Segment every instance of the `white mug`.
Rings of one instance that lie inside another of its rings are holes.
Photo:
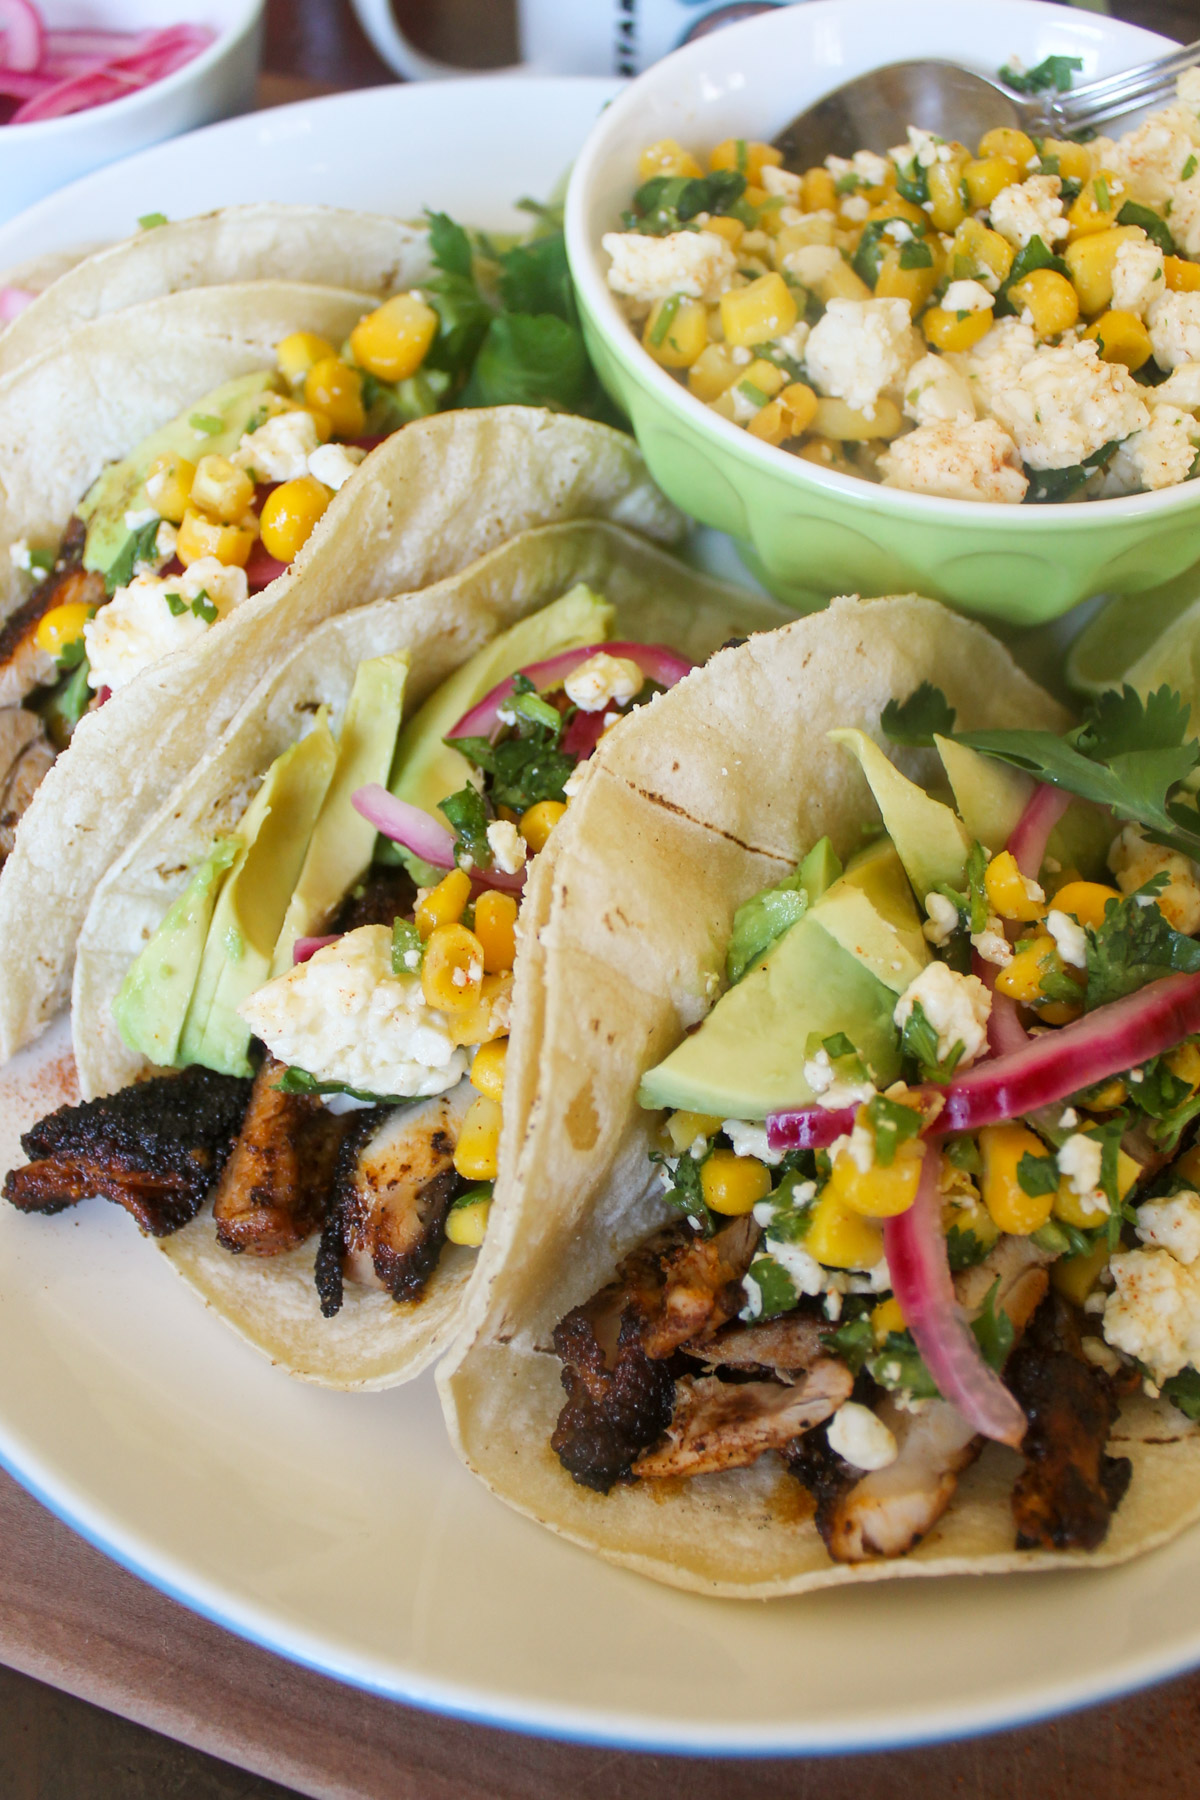
[[[519,0],[520,39],[526,73],[634,76],[666,54],[702,34],[795,0],[585,0]],[[359,18],[376,51],[397,73],[412,80],[496,71],[468,71],[427,58],[414,48],[396,24],[390,0],[352,0]]]

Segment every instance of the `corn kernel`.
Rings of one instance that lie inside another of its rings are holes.
[[[1108,1216],[1107,1212],[1088,1207],[1088,1195],[1079,1195],[1065,1179],[1060,1185],[1053,1200],[1053,1211],[1055,1217],[1080,1229],[1094,1229]],[[1119,1200],[1124,1200],[1134,1187],[1142,1174],[1142,1166],[1122,1150],[1117,1151],[1116,1183]]]
[[[1070,242],[1062,252],[1078,296],[1081,311],[1090,317],[1100,314],[1112,304],[1113,270],[1118,249],[1123,242],[1140,241],[1140,232],[1138,227],[1115,227],[1089,233]]]
[[[665,1128],[676,1155],[685,1155],[698,1137],[708,1139],[721,1130],[723,1121],[720,1117],[679,1109],[668,1117]]]
[[[866,300],[873,298],[872,291],[846,260],[840,257],[830,267],[810,279],[806,277],[806,284],[824,304],[835,298]]]
[[[903,268],[899,248],[894,247],[886,251],[880,262],[874,291],[877,298],[896,298],[908,301],[912,316],[916,317],[930,299],[941,275],[936,260],[928,267]]]
[[[992,911],[1005,919],[1021,922],[1031,922],[1042,918],[1046,911],[1044,903],[1030,896],[1025,881],[1011,852],[1005,851],[992,858],[985,872],[985,891]]]
[[[930,203],[930,219],[937,230],[952,233],[965,217],[966,209],[961,190],[961,169],[951,164],[934,163],[927,172]]]
[[[1178,256],[1166,255],[1164,259],[1164,278],[1167,289],[1171,291],[1200,291],[1200,263],[1192,262]]]
[[[923,315],[920,322],[927,341],[941,351],[959,352],[968,350],[985,336],[993,321],[992,309],[986,308],[960,316],[939,306],[931,306]]]
[[[445,1233],[448,1242],[464,1247],[477,1248],[482,1245],[487,1229],[492,1202],[484,1196],[467,1204],[458,1204],[452,1207],[446,1218]]]
[[[742,221],[727,215],[718,214],[710,216],[704,226],[704,230],[722,237],[736,250],[741,243],[746,229]]]
[[[641,154],[638,165],[638,182],[645,182],[659,176],[681,176],[689,178],[700,178],[704,172],[700,164],[692,154],[684,149],[673,139],[666,138],[649,145]]]
[[[502,1102],[503,1094],[508,1037],[494,1039],[480,1046],[471,1064],[470,1077],[471,1083],[479,1093],[498,1103]]]
[[[1009,157],[990,156],[967,162],[963,170],[963,178],[972,208],[978,210],[988,207],[1004,188],[1020,181],[1021,177],[1017,164]]]
[[[777,399],[764,406],[747,422],[746,429],[749,434],[777,448],[795,434],[791,416],[787,410]]]
[[[1015,1235],[1026,1235],[1045,1225],[1050,1218],[1054,1196],[1052,1192],[1036,1195],[1026,1194],[1019,1184],[1017,1170],[1023,1155],[1044,1159],[1048,1153],[1044,1144],[1035,1134],[1021,1125],[1006,1124],[981,1128],[978,1139],[982,1159],[981,1196],[989,1215],[1000,1231]]]
[[[783,160],[782,153],[772,145],[761,141],[729,138],[720,143],[711,151],[709,160],[710,170],[733,169],[745,175],[748,185],[758,185],[764,166],[780,166]]]
[[[1119,890],[1100,883],[1078,880],[1069,882],[1055,892],[1053,899],[1053,909],[1065,912],[1082,925],[1097,929],[1103,924],[1106,906],[1111,901],[1121,901]]]
[[[1087,178],[1081,191],[1066,212],[1072,242],[1086,235],[1104,232],[1115,226],[1122,201],[1123,185],[1120,178],[1111,170],[1101,168]]]
[[[881,397],[876,401],[872,418],[853,408],[843,401],[835,398],[820,398],[817,402],[812,423],[814,431],[825,437],[842,442],[892,438],[902,429],[903,417],[894,401]]]
[[[977,278],[984,269],[999,283],[1007,279],[1012,267],[1015,252],[1006,239],[973,217],[966,217],[956,230],[950,252],[952,279]]]
[[[250,514],[237,523],[221,523],[189,507],[179,527],[175,552],[185,567],[209,555],[227,565],[245,567],[258,532],[258,521]]]
[[[817,466],[848,475],[856,473],[854,465],[849,462],[839,443],[823,437],[813,436],[796,452],[800,459],[811,462]]]
[[[313,364],[305,379],[305,398],[309,406],[322,412],[327,416],[336,435],[343,439],[352,439],[362,436],[365,428],[365,412],[362,400],[362,375],[339,358],[330,357]]]
[[[1054,939],[1048,934],[1039,934],[1023,941],[1015,950],[1012,961],[997,974],[995,986],[997,991],[1024,1005],[1035,1005],[1044,1001],[1041,983],[1044,974],[1055,966],[1056,950]]]
[[[735,346],[752,346],[769,341],[791,330],[798,317],[797,302],[780,274],[774,272],[761,277],[742,288],[730,290],[721,296],[720,305],[721,321],[727,342]]]
[[[196,465],[189,503],[225,523],[232,523],[241,519],[249,509],[254,499],[255,485],[248,473],[236,467],[225,456],[209,454],[202,457]]]
[[[318,363],[336,357],[335,347],[321,336],[311,332],[299,331],[286,336],[276,347],[277,367],[293,386],[298,386],[304,381],[312,367]]]
[[[733,1150],[717,1149],[700,1166],[700,1180],[704,1202],[712,1211],[731,1216],[746,1214],[771,1191],[771,1175],[765,1165],[756,1158],[738,1156]]]
[[[1050,1281],[1055,1290],[1081,1309],[1088,1296],[1094,1289],[1103,1270],[1109,1262],[1111,1251],[1106,1242],[1102,1242],[1089,1252],[1057,1260],[1050,1268]]]
[[[515,928],[518,910],[517,900],[512,894],[490,889],[481,893],[476,903],[474,929],[482,947],[485,973],[498,973],[512,968],[516,953]]]
[[[501,1108],[494,1100],[481,1096],[472,1102],[464,1116],[454,1154],[454,1168],[467,1180],[494,1180],[498,1173],[498,1154],[502,1120]]]
[[[1174,1172],[1194,1186],[1200,1187],[1200,1142],[1184,1153],[1174,1164]]]
[[[814,168],[805,172],[801,180],[800,200],[802,209],[807,212],[837,210],[839,197],[833,176],[825,168]]]
[[[882,1231],[874,1222],[846,1206],[841,1198],[827,1185],[815,1203],[804,1247],[823,1265],[844,1268],[871,1268],[878,1262],[883,1253]]]
[[[1115,1110],[1123,1105],[1128,1097],[1128,1090],[1126,1084],[1118,1078],[1105,1083],[1094,1091],[1091,1097],[1086,1103],[1086,1109],[1090,1112],[1107,1112]]]
[[[1009,296],[1019,311],[1029,310],[1036,334],[1043,338],[1055,336],[1068,329],[1077,321],[1079,314],[1079,300],[1072,283],[1057,271],[1043,268],[1035,270],[1009,288]]]
[[[810,427],[817,413],[818,397],[812,388],[801,382],[794,382],[785,387],[778,396],[779,404],[786,409],[790,417],[790,435],[797,436]]]
[[[1023,131],[1002,127],[989,130],[979,141],[978,158],[983,159],[998,157],[1010,159],[1022,174],[1038,154],[1033,139]]]
[[[1187,1084],[1193,1094],[1200,1088],[1200,1043],[1190,1041],[1182,1044],[1167,1055],[1166,1062],[1171,1074],[1177,1079]]]
[[[290,563],[304,546],[332,499],[332,493],[312,476],[301,476],[274,489],[263,504],[260,517],[260,528],[264,547],[271,556],[284,563]]]
[[[1084,182],[1091,178],[1092,158],[1086,146],[1071,141],[1045,138],[1041,154],[1043,165],[1047,159],[1053,158],[1058,160],[1058,173],[1063,180],[1076,180]]]
[[[881,1346],[889,1334],[903,1332],[906,1327],[906,1322],[899,1302],[892,1296],[877,1305],[870,1313],[870,1321],[876,1346]]]
[[[1085,336],[1097,341],[1101,360],[1110,363],[1119,363],[1133,372],[1142,367],[1153,353],[1150,337],[1143,320],[1135,314],[1124,310],[1109,310],[1104,312],[1086,332]]]
[[[190,500],[192,486],[196,473],[196,464],[172,452],[166,452],[155,459],[148,473],[145,484],[148,499],[160,516],[177,525],[182,522]]]
[[[722,343],[710,343],[688,370],[688,388],[695,396],[706,403],[711,403],[742,377],[742,371],[732,358],[729,348]]]
[[[471,880],[463,869],[452,870],[420,899],[415,909],[414,920],[418,932],[423,940],[427,940],[438,925],[459,923],[470,897]]]
[[[513,983],[512,971],[483,975],[478,998],[473,1004],[448,1016],[446,1033],[454,1044],[462,1046],[478,1046],[506,1036],[510,1029]]]
[[[563,803],[547,800],[536,803],[521,816],[519,829],[532,853],[537,854],[544,848],[552,831],[568,809]]]
[[[475,1007],[481,996],[483,973],[483,950],[473,932],[461,923],[447,923],[436,926],[426,941],[421,973],[423,995],[428,1005],[443,1011],[460,1014]]]
[[[919,1141],[910,1141],[899,1146],[890,1165],[874,1164],[864,1173],[846,1148],[841,1150],[836,1159],[825,1192],[834,1194],[844,1207],[866,1218],[880,1218],[894,1216],[907,1211],[914,1201],[921,1176],[924,1147]]]
[[[706,349],[708,342],[707,313],[702,301],[675,296],[655,302],[646,320],[642,338],[643,346],[660,365],[674,369],[691,367]]]
[[[771,398],[776,397],[787,383],[787,375],[777,365],[762,358],[755,358],[744,370],[742,379],[750,383]]]
[[[437,312],[415,293],[399,293],[359,320],[350,335],[350,349],[356,364],[381,380],[392,382],[402,381],[414,375],[423,362],[438,332],[439,318]]]
[[[864,223],[875,221],[883,221],[900,218],[926,230],[928,223],[928,217],[922,208],[898,195],[889,198],[868,210]]]
[[[96,608],[81,602],[69,602],[49,609],[38,621],[35,636],[37,647],[47,655],[57,658],[81,638],[84,625],[94,614]]]
[[[833,247],[835,227],[834,221],[825,214],[804,215],[797,221],[782,227],[775,239],[775,262],[782,266],[787,256],[795,250],[816,244],[827,247]]]

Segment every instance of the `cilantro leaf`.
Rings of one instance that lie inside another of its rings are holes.
[[[427,210],[430,249],[434,265],[444,273],[469,279],[472,275],[473,260],[470,239],[464,228],[442,212]]]
[[[1200,942],[1173,930],[1157,904],[1144,904],[1163,884],[1160,876],[1139,891],[1119,901],[1112,898],[1106,903],[1104,917],[1098,928],[1087,928],[1087,1010],[1120,998],[1169,973],[1200,971]]]
[[[1057,54],[1048,56],[1030,71],[1020,71],[1007,64],[999,70],[999,79],[1016,92],[1029,95],[1052,89],[1060,93],[1068,92],[1072,86],[1073,74],[1083,70],[1083,60],[1078,57]]]
[[[1160,214],[1134,200],[1127,200],[1117,213],[1117,223],[1122,226],[1140,226],[1151,240],[1167,255],[1177,255],[1177,246],[1168,225]]]
[[[747,183],[745,175],[735,170],[715,170],[703,177],[661,176],[651,178],[637,189],[628,222],[631,227],[645,234],[661,236],[677,231],[702,212],[715,213],[728,212],[744,195]]]
[[[1057,1219],[1051,1219],[1031,1235],[1033,1242],[1041,1249],[1055,1255],[1070,1257],[1087,1254],[1095,1247],[1096,1235]]]
[[[914,1002],[902,1030],[901,1047],[904,1054],[915,1059],[923,1079],[941,1082],[949,1080],[966,1049],[961,1039],[954,1045],[946,1057],[938,1058],[938,1033],[928,1019],[920,1000]]]
[[[884,732],[893,742],[915,746],[932,746],[934,734],[946,737],[953,735],[956,716],[955,708],[951,707],[942,691],[928,681],[922,681],[904,702],[888,701],[882,712],[881,722]]]
[[[1022,1191],[1028,1196],[1035,1197],[1055,1193],[1060,1183],[1056,1159],[1051,1156],[1037,1156],[1030,1153],[1024,1153],[1017,1164],[1017,1181]]]
[[[595,381],[579,329],[554,315],[514,313],[494,316],[482,341],[468,385],[459,399],[462,406],[529,405],[575,412],[596,404]]]
[[[868,1371],[879,1385],[890,1390],[903,1390],[915,1398],[934,1398],[938,1396],[937,1387],[922,1358],[908,1329],[902,1332],[890,1332],[881,1348],[866,1359]]]
[[[492,854],[486,835],[488,816],[485,801],[479,790],[469,784],[462,789],[441,801],[439,807],[449,822],[455,834],[455,861],[468,856],[475,867],[487,869],[492,865]]]
[[[731,986],[739,982],[773,944],[804,916],[810,900],[797,871],[779,883],[756,894],[737,909],[726,953],[726,971]]]
[[[767,1231],[768,1248],[772,1239],[789,1244],[801,1243],[807,1235],[811,1225],[815,1202],[815,1184],[800,1171],[789,1170],[770,1196],[772,1215]]]
[[[423,371],[438,371],[457,377],[465,377],[478,355],[495,315],[470,277],[451,272],[433,278],[421,289],[439,317],[438,331],[423,364]]]
[[[902,271],[920,268],[929,268],[934,265],[930,247],[918,239],[913,239],[901,245],[899,257],[899,267]]]
[[[794,1309],[799,1297],[795,1284],[785,1268],[768,1254],[760,1253],[754,1257],[745,1278],[747,1299],[746,1313],[749,1317],[766,1319],[779,1316]],[[757,1285],[759,1304],[755,1307],[753,1293],[748,1284],[752,1282]]]
[[[1163,1383],[1162,1393],[1192,1422],[1200,1421],[1200,1374],[1192,1367],[1187,1367]]]
[[[1104,445],[1081,463],[1055,469],[1037,470],[1026,467],[1025,472],[1029,480],[1029,487],[1024,497],[1024,504],[1039,504],[1063,501],[1083,487],[1093,474],[1105,467],[1118,448],[1119,440],[1113,440]]]
[[[295,1067],[285,1069],[277,1084],[280,1092],[287,1094],[300,1094],[317,1096],[338,1094],[379,1105],[400,1106],[412,1106],[412,1098],[376,1094],[356,1089],[337,1081],[320,1081],[302,1069]]]
[[[156,540],[161,520],[157,517],[135,530],[128,531],[112,562],[103,572],[107,594],[112,595],[118,588],[128,586],[138,563],[157,563]]]
[[[998,1276],[988,1291],[978,1315],[970,1325],[985,1361],[997,1372],[1002,1369],[1012,1347],[1015,1333],[1012,1321],[1003,1309],[997,1310],[995,1304],[1000,1285]]]
[[[1069,277],[1069,266],[1048,247],[1039,235],[1034,234],[1018,253],[1004,282],[1004,291],[1035,271],[1049,269]]]
[[[507,806],[521,813],[541,799],[564,801],[564,784],[575,767],[576,759],[543,736],[509,736],[493,746],[488,739],[475,737],[445,740],[450,746],[457,749],[490,777],[489,790],[494,806]]]
[[[874,1332],[868,1316],[865,1315],[845,1321],[836,1330],[823,1336],[825,1347],[841,1357],[855,1376],[861,1371],[874,1347]]]
[[[915,1109],[878,1093],[867,1105],[865,1111],[875,1136],[875,1159],[881,1167],[891,1166],[900,1145],[920,1134],[923,1123],[922,1115]]]
[[[975,1266],[983,1260],[988,1253],[989,1246],[980,1240],[972,1229],[951,1226],[946,1234],[946,1249],[950,1269],[955,1272]]]
[[[695,1159],[687,1152],[675,1159],[669,1160],[658,1152],[650,1152],[650,1161],[660,1166],[670,1182],[663,1192],[666,1202],[689,1218],[699,1222],[705,1236],[712,1236],[714,1229],[713,1218],[704,1200],[700,1172],[702,1162],[708,1158]]]
[[[515,313],[555,316],[572,325],[577,323],[577,308],[566,255],[565,239],[561,232],[515,247],[504,255],[499,286],[500,297],[505,308]]]

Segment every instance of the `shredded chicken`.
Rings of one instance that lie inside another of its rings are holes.
[[[642,1455],[633,1465],[633,1474],[644,1479],[703,1474],[748,1465],[768,1450],[778,1450],[830,1417],[850,1396],[854,1380],[843,1362],[830,1358],[818,1361],[796,1385],[786,1386],[772,1381],[724,1382],[716,1377],[685,1377],[676,1382],[674,1410],[665,1444]]]
[[[776,1318],[749,1324],[730,1324],[709,1339],[680,1346],[683,1352],[703,1362],[708,1366],[751,1372],[771,1372],[779,1381],[788,1382],[797,1373],[810,1369],[823,1353],[823,1335],[830,1327],[823,1313],[794,1311]]]

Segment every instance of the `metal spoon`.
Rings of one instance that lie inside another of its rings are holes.
[[[862,147],[883,151],[904,140],[907,124],[916,123],[942,137],[974,144],[986,130],[1001,126],[1016,127],[1037,135],[1065,137],[1084,129],[1091,130],[1137,108],[1170,100],[1178,74],[1200,62],[1199,41],[1134,69],[1087,84],[1070,93],[1049,92],[1026,98],[1001,83],[944,61],[930,59],[892,64],[875,69],[836,89],[796,116],[773,140],[784,156],[784,165],[798,173],[821,163],[826,154],[849,156]]]

